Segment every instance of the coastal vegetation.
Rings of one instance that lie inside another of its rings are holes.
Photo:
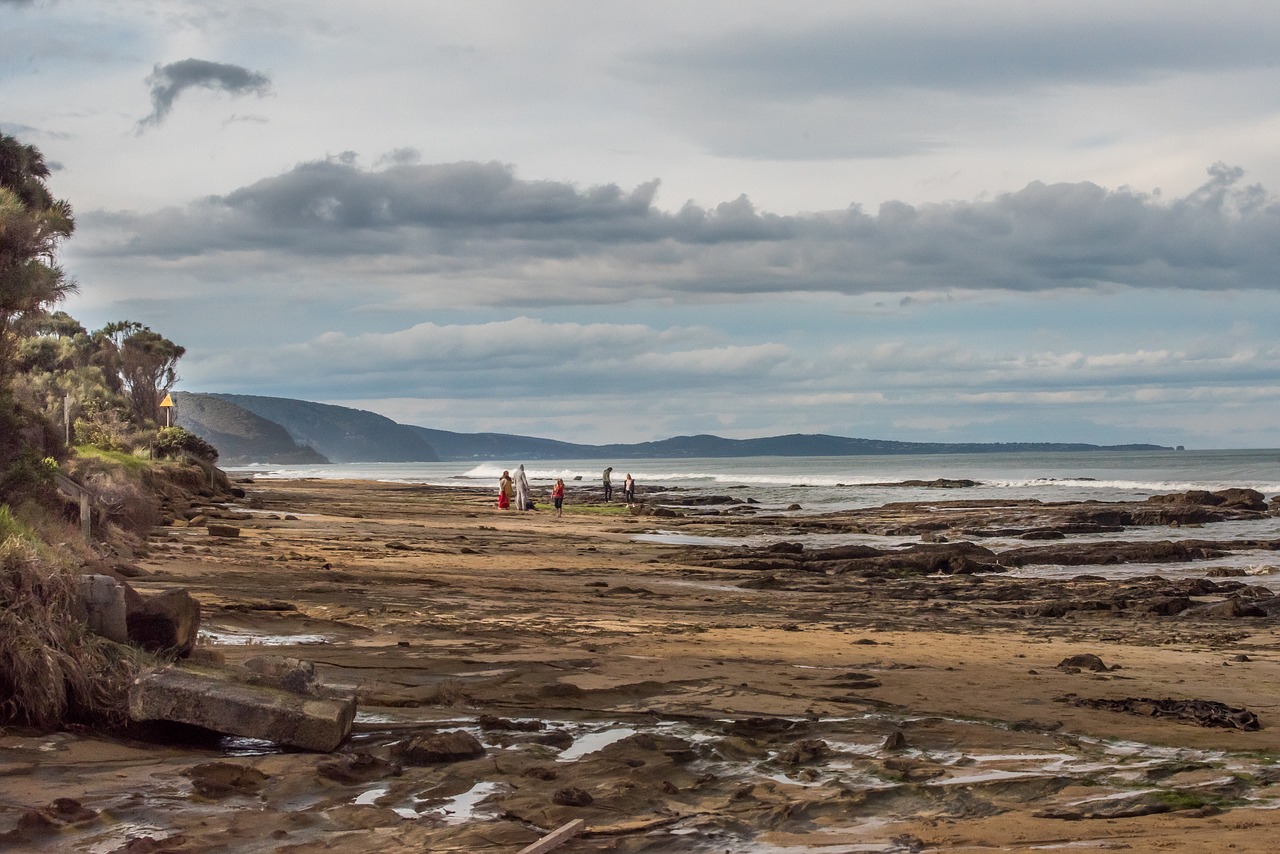
[[[144,527],[157,523],[164,490],[185,482],[213,480],[217,449],[180,427],[161,428],[159,403],[177,380],[176,366],[185,349],[138,322],[121,321],[92,332],[55,306],[80,287],[56,262],[61,245],[75,230],[71,203],[54,197],[47,183],[51,171],[39,149],[0,133],[0,721],[49,728],[70,721],[113,723],[123,719],[124,691],[144,653],[93,634],[84,620],[81,599],[82,575],[87,571],[106,571],[137,549]],[[75,523],[93,521],[94,539],[85,541]]]

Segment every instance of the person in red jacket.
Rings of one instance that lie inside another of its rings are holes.
[[[552,494],[555,512],[555,516],[562,516],[563,503],[565,490],[565,485],[563,479],[557,478],[553,487]]]

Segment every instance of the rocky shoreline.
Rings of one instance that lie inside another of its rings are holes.
[[[198,657],[235,666],[267,654],[305,660],[323,684],[356,693],[359,705],[352,736],[333,753],[304,753],[237,739],[0,733],[0,842],[31,850],[136,851],[517,851],[580,819],[561,851],[995,851],[1064,845],[1142,849],[1270,851],[1280,797],[1280,596],[1233,564],[1242,553],[1261,564],[1280,563],[1280,539],[1214,534],[1277,513],[1277,501],[1246,490],[1183,494],[1121,504],[964,501],[962,486],[944,484],[938,500],[807,517],[677,496],[607,509],[571,486],[567,516],[496,511],[487,492],[407,485],[305,480],[251,482],[236,503],[189,508],[156,530],[134,559],[132,584],[147,596],[183,588],[202,604]],[[1010,573],[1028,566],[1174,565],[1207,564],[1202,577],[1079,575],[1038,579]],[[756,547],[666,544],[633,539],[657,531],[762,542]],[[901,539],[897,544],[814,545],[832,533]]]

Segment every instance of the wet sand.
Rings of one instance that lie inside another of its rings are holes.
[[[1275,617],[1196,618],[1112,610],[1034,618],[1026,609],[1076,595],[1096,598],[1119,582],[1084,580],[1060,584],[987,576],[882,578],[770,570],[715,550],[631,540],[659,528],[696,536],[745,536],[785,524],[766,515],[655,516],[585,504],[571,488],[567,513],[498,511],[487,493],[419,486],[308,480],[252,483],[244,504],[213,510],[241,529],[238,539],[213,537],[202,527],[162,527],[136,562],[147,574],[131,582],[145,593],[185,587],[203,604],[205,636],[199,649],[234,664],[269,652],[314,661],[324,682],[356,689],[361,707],[353,738],[335,756],[298,753],[238,741],[165,743],[67,733],[44,737],[12,729],[0,736],[0,831],[23,850],[142,851],[517,851],[572,819],[584,819],[587,831],[555,850],[758,852],[1084,849],[1273,851],[1280,824],[1280,638]],[[1256,713],[1262,728],[1249,731],[1078,705],[1071,701],[1126,698],[1209,700]],[[414,765],[403,749],[415,737],[462,728],[486,746],[483,757]],[[858,525],[918,518],[921,508],[888,508],[859,514]],[[1108,669],[1058,668],[1063,659],[1088,652]],[[994,521],[1002,510],[972,508],[973,519]],[[809,519],[814,530],[849,519]]]

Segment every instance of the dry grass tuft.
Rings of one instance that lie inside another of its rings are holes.
[[[78,573],[41,554],[30,541],[11,535],[0,544],[0,720],[50,729],[72,721],[110,725],[124,722],[128,686],[140,668],[138,653],[92,634],[82,619]]]

